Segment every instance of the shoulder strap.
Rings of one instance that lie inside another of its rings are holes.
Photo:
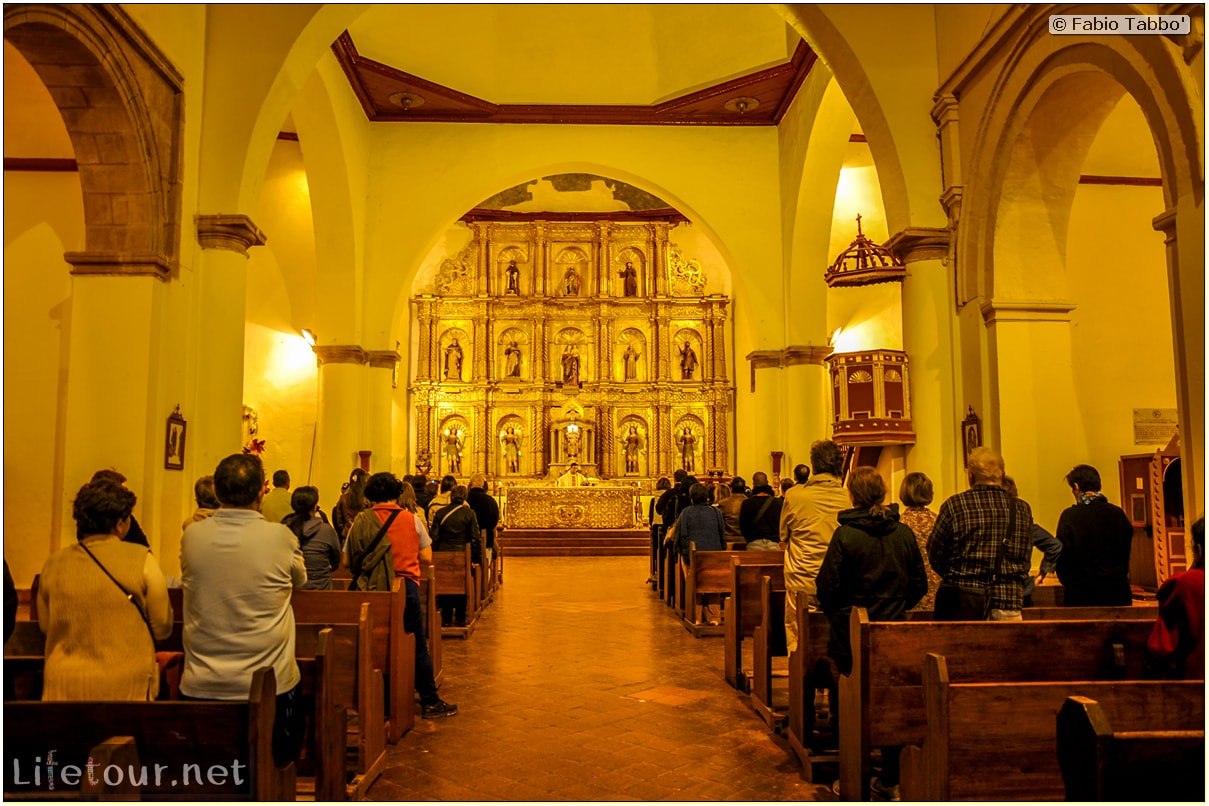
[[[456,507],[454,507],[443,517],[441,519],[437,524],[437,530],[444,523],[446,519],[463,506],[467,506],[464,502]]]
[[[390,525],[402,510],[398,509],[391,513],[387,519],[382,525],[374,540],[367,549],[363,556],[367,556],[377,549],[382,540],[387,533]]]
[[[758,512],[753,522],[754,523],[759,523],[761,521],[773,502],[774,501],[774,497],[770,495]]]
[[[136,609],[148,630],[153,646],[156,640],[150,623],[148,617],[140,604],[134,597],[100,562],[84,543],[77,543],[88,555],[104,573],[121,591]]]

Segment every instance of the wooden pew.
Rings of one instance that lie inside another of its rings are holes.
[[[466,595],[466,625],[442,627],[442,636],[469,639],[473,631],[479,614],[478,585],[479,566],[473,563],[471,557],[471,546],[467,543],[463,552],[451,551],[434,551],[432,565],[435,570],[436,595]]]
[[[769,727],[779,733],[787,720],[788,704],[775,705],[773,693],[773,657],[785,657],[787,653],[784,616],[786,592],[783,585],[780,590],[775,590],[772,577],[766,575],[761,578],[760,603],[760,621],[753,633],[753,661],[751,691],[753,707]]]
[[[436,603],[435,568],[431,565],[422,566],[419,588],[424,613],[425,635],[433,670],[435,683],[439,687],[443,681],[442,632],[440,613]]]
[[[923,691],[927,730],[922,743],[903,750],[902,799],[914,801],[985,800],[1029,801],[1061,799],[1065,793],[1059,758],[1063,749],[1057,730],[1058,715],[1068,697],[1080,695],[1094,698],[1132,727],[1149,723],[1201,730],[1201,772],[1198,781],[1203,792],[1204,681],[1114,681],[1076,680],[958,683],[951,681],[947,662],[956,659],[929,652],[923,664]],[[1155,791],[1163,782],[1147,776],[1134,784],[1140,800],[1156,801]],[[1121,792],[1112,792],[1111,799],[1121,799]]]
[[[706,594],[718,596],[729,592],[730,576],[730,560],[734,553],[723,551],[698,551],[694,542],[690,544],[690,560],[688,573],[679,576],[684,582],[682,622],[685,627],[695,638],[724,635],[724,626],[704,623],[698,618],[698,608],[702,606]],[[672,553],[673,560],[678,563],[680,555]]]
[[[953,678],[961,682],[989,682],[1002,683],[1142,679],[1142,649],[1154,622],[1150,620],[985,622],[870,622],[864,608],[852,609],[850,635],[853,662],[852,673],[839,679],[840,796],[847,800],[867,800],[871,750],[874,746],[919,744],[924,740],[925,722],[921,657],[930,651],[947,657]]]
[[[731,556],[731,578],[724,610],[724,674],[728,683],[745,692],[750,691],[750,675],[742,669],[742,639],[752,637],[761,619],[760,585],[763,575],[772,578],[772,590],[785,591],[783,559],[783,553],[778,550],[768,551],[746,551],[734,552]]]
[[[38,801],[139,801],[141,792],[137,776],[123,775],[121,781],[110,787],[102,775],[95,772],[113,766],[124,770],[141,768],[137,747],[133,736],[112,736],[87,751],[87,759],[93,763],[93,775],[89,776],[86,769],[80,776],[71,774],[67,782],[58,770],[61,761],[56,764],[55,788],[52,792],[46,785],[46,779],[39,781],[44,787],[41,791],[4,792],[5,800]]]
[[[813,780],[813,765],[819,763],[838,764],[838,753],[830,749],[823,751],[819,746],[822,738],[816,730],[814,701],[816,690],[839,678],[834,663],[826,654],[830,635],[830,622],[823,612],[808,612],[807,595],[803,590],[793,593],[797,598],[796,616],[798,647],[789,657],[788,704],[786,715],[786,735],[788,743],[801,762],[806,780]]]
[[[385,763],[386,735],[384,687],[381,669],[372,663],[374,625],[372,609],[368,603],[362,603],[358,623],[329,625],[301,623],[297,625],[295,654],[304,678],[304,688],[316,691],[314,717],[316,740],[315,791],[334,792],[337,788],[351,800],[360,800],[380,775]],[[337,709],[346,714],[357,713],[357,727],[352,736],[354,750],[352,767],[346,776],[345,766],[347,730],[339,734],[339,756],[332,758],[326,754],[329,737],[320,735],[319,727],[335,732],[332,722],[340,718],[332,715]],[[326,635],[327,657],[320,663],[321,638]]]
[[[293,592],[292,602],[296,624],[359,624],[362,603],[369,603],[373,612],[370,668],[382,669],[386,679],[386,735],[390,743],[396,743],[402,735],[414,727],[415,719],[415,637],[403,629],[405,601],[402,578],[396,578],[392,591],[319,591],[297,590]]]
[[[1143,706],[1121,709],[1121,698],[1102,702],[1082,696],[1068,697],[1057,717],[1058,760],[1068,801],[1205,801],[1205,757],[1203,687],[1192,686],[1195,703],[1183,702],[1168,684],[1148,688]],[[1189,687],[1175,683],[1181,694]]]
[[[324,627],[315,633],[310,629],[319,625],[301,625],[296,638],[297,661],[302,677],[302,693],[314,701],[310,726],[301,759],[297,763],[297,792],[305,800],[328,801],[342,801],[347,799],[345,762],[348,721],[347,709],[341,702],[340,691],[352,685],[348,677],[350,666],[355,677],[355,666],[357,634],[349,625]],[[308,652],[312,638],[314,642],[313,657]],[[342,640],[335,637],[342,632]]]
[[[272,739],[276,705],[276,683],[271,667],[255,672],[247,702],[180,701],[176,702],[8,702],[4,708],[4,769],[15,773],[5,777],[5,799],[40,794],[45,786],[45,751],[55,750],[60,779],[70,764],[84,777],[88,751],[114,736],[130,736],[136,745],[140,765],[138,786],[142,797],[155,800],[193,801],[215,799],[285,801],[295,800],[295,765],[278,769],[272,759]],[[35,756],[41,756],[42,786],[34,785],[31,774]],[[117,773],[105,781],[116,783]],[[104,779],[102,769],[93,774]],[[124,769],[123,782],[130,774]]]

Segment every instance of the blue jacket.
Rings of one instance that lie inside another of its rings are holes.
[[[725,529],[722,515],[717,509],[707,504],[703,503],[689,506],[681,512],[675,524],[677,548],[682,557],[688,562],[690,543],[696,543],[696,550],[725,550]]]

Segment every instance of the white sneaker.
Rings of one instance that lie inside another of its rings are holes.
[[[871,800],[897,802],[901,800],[900,793],[900,785],[895,785],[888,787],[883,786],[878,778],[875,777],[871,779],[870,786]]]

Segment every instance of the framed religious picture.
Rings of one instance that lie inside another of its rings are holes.
[[[970,405],[966,418],[962,421],[961,432],[963,451],[963,465],[967,467],[970,454],[976,447],[980,447],[982,443],[980,420]]]
[[[179,403],[168,419],[167,423],[165,453],[165,469],[182,470],[184,465],[186,430],[186,422],[180,412]]]

